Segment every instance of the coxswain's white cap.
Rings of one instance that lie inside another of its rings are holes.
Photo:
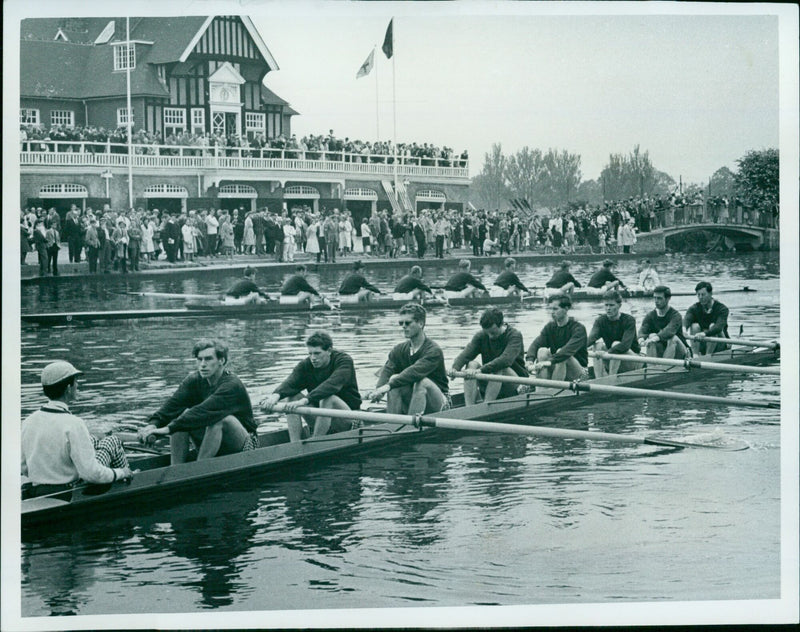
[[[83,375],[83,372],[78,370],[71,363],[64,361],[56,361],[47,365],[42,371],[41,378],[41,382],[43,386],[48,386],[56,384],[65,380],[75,375]]]

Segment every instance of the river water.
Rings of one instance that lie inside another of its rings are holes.
[[[317,465],[208,490],[66,532],[24,534],[22,545],[22,616],[408,607],[773,599],[780,598],[780,412],[772,410],[734,408],[655,400],[621,400],[558,412],[558,422],[599,431],[643,434],[656,431],[670,438],[744,441],[751,448],[743,451],[682,450],[495,435],[457,435],[388,449],[333,464]],[[337,347],[353,355],[361,391],[370,389],[390,347],[402,338],[395,312],[360,315],[323,313],[264,319],[130,321],[48,328],[22,327],[21,336],[22,415],[35,410],[43,401],[38,381],[40,369],[51,360],[66,357],[85,372],[80,399],[72,408],[95,431],[137,427],[168,396],[192,367],[191,346],[198,337],[218,337],[230,345],[231,365],[257,401],[305,355],[304,339],[314,330],[329,330]],[[731,333],[762,340],[780,335],[779,262],[775,252],[731,256],[668,255],[655,260],[661,279],[675,291],[690,291],[701,278],[712,282],[716,291],[750,287],[758,292],[717,295],[731,309]],[[174,307],[176,301],[119,295],[124,291],[215,293],[236,278],[138,279],[131,275],[81,283],[22,287],[23,312]],[[429,311],[426,332],[442,346],[448,366],[478,326],[479,308],[441,308]],[[683,385],[680,390],[738,398],[779,398],[777,377],[730,374]],[[507,320],[521,330],[527,346],[548,319],[547,311],[539,304],[506,309]],[[553,266],[524,262],[517,271],[527,285],[543,285]],[[332,270],[309,276],[316,287],[333,289],[345,272]],[[572,314],[589,328],[602,303],[577,304]],[[388,289],[407,270],[370,271],[372,282]],[[629,300],[622,307],[640,321],[652,307],[650,300]],[[476,273],[489,283],[499,271],[495,265],[478,265]],[[621,261],[618,276],[634,281],[635,261]],[[259,283],[276,288],[284,274],[261,272]],[[441,284],[452,270],[427,270],[425,279]],[[578,279],[586,279],[596,264],[583,263],[572,269]],[[691,297],[673,297],[672,305],[683,312],[693,301]],[[261,421],[276,428],[282,421],[262,416]]]

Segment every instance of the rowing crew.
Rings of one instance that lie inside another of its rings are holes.
[[[424,283],[421,267],[416,265],[396,285],[392,297],[395,301],[411,301],[422,302],[433,297],[435,288],[443,290],[445,299],[487,296],[496,297],[521,296],[532,291],[522,282],[516,272],[516,261],[510,257],[504,261],[504,269],[497,277],[491,287],[487,288],[471,271],[471,261],[463,258],[458,265],[458,271],[450,277],[444,286],[437,288]],[[317,301],[330,305],[327,299],[309,283],[306,277],[307,270],[304,265],[298,265],[294,273],[282,285],[279,297],[280,304],[312,304]],[[341,303],[356,303],[369,301],[384,293],[365,278],[362,261],[356,261],[351,272],[346,275],[338,289],[338,298]],[[224,304],[249,304],[266,302],[270,297],[255,284],[255,270],[249,266],[244,270],[244,278],[238,281],[229,289],[224,298]],[[610,290],[629,289],[613,272],[615,264],[612,260],[605,260],[601,268],[594,273],[587,285],[586,292],[602,294]],[[550,293],[569,294],[582,286],[569,271],[569,262],[564,261],[546,284],[546,291]],[[658,275],[649,260],[645,260],[639,278],[639,287],[649,292],[659,285]]]
[[[572,300],[566,295],[555,295],[548,300],[552,317],[524,354],[522,333],[504,321],[502,311],[490,307],[481,317],[479,330],[453,362],[449,375],[466,368],[467,375],[481,373],[577,380],[585,376],[588,363],[588,348],[631,356],[627,362],[595,358],[595,377],[638,368],[637,355],[643,347],[650,356],[682,358],[688,354],[685,331],[692,336],[694,353],[711,353],[722,349],[716,343],[703,341],[704,336],[727,336],[727,307],[713,299],[711,285],[703,280],[695,288],[698,300],[681,320],[680,314],[669,306],[670,289],[659,285],[654,291],[655,309],[646,316],[637,335],[634,317],[620,312],[621,298],[616,290],[605,294],[605,313],[596,320],[588,337],[584,326],[568,315]],[[194,445],[197,460],[255,449],[260,446],[249,393],[239,378],[228,370],[228,348],[218,341],[200,340],[192,348],[197,367],[137,433],[143,444],[161,436],[169,437],[172,464],[186,462]],[[78,379],[83,373],[67,362],[58,361],[45,366],[40,379],[48,403],[22,423],[22,474],[30,481],[23,491],[24,498],[68,492],[80,481],[102,484],[133,476],[121,443],[115,436],[92,438],[84,422],[69,411],[69,405],[78,398]],[[299,441],[309,435],[319,436],[352,428],[352,423],[333,422],[329,417],[303,418],[292,412],[301,406],[358,411],[362,402],[352,357],[334,348],[331,335],[319,331],[306,340],[308,356],[297,364],[289,377],[259,403],[267,411],[283,399],[286,405],[290,441]],[[391,350],[373,389],[363,396],[374,403],[387,396],[387,412],[413,415],[435,413],[450,407],[449,381],[441,348],[425,334],[426,310],[417,303],[408,303],[398,311],[405,340]],[[516,390],[508,385],[465,382],[465,403],[469,404],[516,395]]]

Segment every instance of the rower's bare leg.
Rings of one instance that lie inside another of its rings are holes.
[[[609,363],[608,374],[613,376],[618,374],[619,372],[621,361],[619,360],[610,360]],[[618,344],[619,341],[614,341],[611,346]]]
[[[303,419],[300,414],[292,413],[286,413],[288,434],[289,433],[290,442],[300,442],[303,438]],[[287,399],[290,401],[295,401],[300,399],[304,396],[301,394],[297,394]]]
[[[649,357],[659,357],[658,342],[651,342],[646,344],[646,355]],[[669,356],[671,341],[666,346],[663,356],[665,358],[670,358],[674,356]],[[674,346],[673,348],[673,354],[674,352]]]
[[[188,432],[175,432],[170,435],[171,464],[183,463],[187,462],[190,448],[190,436]]]
[[[484,394],[484,402],[494,401],[498,399],[500,393],[504,383],[498,382],[487,382]],[[495,373],[498,375],[517,377],[513,370],[507,368]]]
[[[701,350],[702,346],[701,342],[693,339],[691,342],[692,353],[696,356],[702,354]],[[698,323],[693,323],[690,328],[690,334],[693,336],[702,332]]]
[[[197,460],[216,457],[221,449],[225,455],[240,452],[248,436],[247,431],[238,419],[232,415],[228,415],[218,422],[206,428],[205,436],[198,450]]]
[[[480,390],[478,381],[474,379],[464,379],[464,396],[466,405],[474,405],[480,401]],[[476,370],[480,368],[480,364],[476,361],[472,361],[467,364],[466,369],[471,370]],[[488,387],[495,383],[487,383],[487,393],[488,391]]]
[[[594,374],[596,378],[604,377],[609,371],[606,370],[605,362],[602,358],[594,357],[592,361],[593,361]],[[595,353],[605,353],[607,350],[604,340],[600,339],[595,342],[594,349]],[[610,362],[609,370],[612,366]]]
[[[387,394],[387,405],[386,412],[390,414],[405,414],[409,408],[412,395],[412,386],[405,386],[391,389]]]
[[[332,395],[320,401],[320,408],[343,410],[350,410],[349,406],[340,398],[336,395]],[[316,437],[324,436],[330,432],[332,421],[331,417],[317,417],[314,429],[313,436]]]
[[[559,289],[559,292],[568,294],[572,294],[572,293],[575,288],[575,286],[573,282],[568,282]]]
[[[667,344],[663,357],[671,359],[685,359],[687,356],[687,351],[686,347],[681,340],[677,336],[673,336]]]
[[[552,377],[553,380],[564,380],[571,381],[579,379],[583,374],[583,368],[580,364],[574,357],[571,357],[566,360],[553,366]]]
[[[436,384],[428,378],[424,378],[413,385],[412,394],[407,413],[411,415],[434,412],[438,412],[444,409],[447,400],[442,392]]]
[[[548,367],[550,368],[545,367],[538,369],[536,377],[542,379],[556,379],[552,377],[554,367]],[[552,356],[548,348],[540,348],[537,352],[537,362],[541,362],[550,361]]]

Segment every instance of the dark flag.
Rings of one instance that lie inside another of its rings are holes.
[[[383,44],[382,49],[387,58],[391,58],[393,54],[393,17],[388,26]]]
[[[532,208],[529,203],[527,199],[526,198],[522,200],[522,201],[524,205],[528,210],[532,211]]]
[[[511,199],[510,201],[512,205],[514,208],[519,210],[520,206],[518,200],[516,199]]]

